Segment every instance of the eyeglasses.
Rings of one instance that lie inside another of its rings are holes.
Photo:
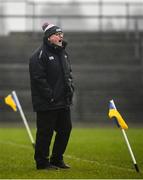
[[[61,36],[65,35],[61,32],[58,32],[54,34],[57,36]]]

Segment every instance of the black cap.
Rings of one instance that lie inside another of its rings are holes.
[[[44,32],[46,37],[50,37],[51,35],[59,32],[63,32],[61,28],[52,24],[46,23],[44,23],[42,27],[42,28]]]

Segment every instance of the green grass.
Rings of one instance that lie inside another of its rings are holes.
[[[6,178],[7,179],[30,179],[34,178],[39,179],[63,179],[73,179],[71,178],[80,179],[107,179],[105,178],[112,179],[142,179],[143,177],[143,128],[131,128],[126,132],[141,172],[137,173],[135,170],[130,156],[122,134],[120,129],[114,128],[73,128],[71,136],[65,156],[65,161],[71,165],[71,169],[67,170],[51,171],[42,170],[38,171],[35,168],[35,163],[33,159],[33,154],[34,152],[24,128],[0,128],[0,179]],[[33,133],[35,136],[35,129],[33,129]]]

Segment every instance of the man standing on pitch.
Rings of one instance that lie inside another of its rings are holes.
[[[70,167],[64,163],[63,156],[67,146],[70,134],[72,128],[70,112],[70,106],[72,103],[73,92],[74,90],[72,78],[71,66],[69,61],[67,52],[65,50],[67,43],[63,40],[64,36],[63,31],[59,27],[52,24],[45,23],[42,27],[44,32],[43,43],[33,54],[30,59],[29,66],[30,77],[31,83],[31,91],[33,108],[36,113],[37,118],[37,129],[36,138],[35,153],[34,157],[36,162],[36,169],[49,169],[66,168]],[[55,130],[56,134],[52,151],[52,152],[50,157],[50,146],[52,137]]]

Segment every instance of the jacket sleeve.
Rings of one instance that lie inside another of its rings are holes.
[[[71,66],[70,69],[70,77],[69,79],[71,86],[73,93],[75,88],[73,80],[72,71]]]
[[[73,93],[75,89],[75,87],[73,79],[72,69],[70,60],[68,59],[69,60],[69,64],[70,68],[69,67],[70,71],[69,79],[72,91]]]
[[[74,91],[75,89],[73,79],[72,71],[71,64],[69,59],[69,57],[67,61],[68,65],[68,70],[69,68],[67,75],[67,79],[66,77],[67,81],[67,96],[73,96]]]
[[[45,98],[50,101],[52,101],[53,92],[52,89],[47,81],[45,69],[44,68],[40,62],[39,59],[35,58],[36,59],[31,59],[29,65],[29,70],[30,74],[31,82],[33,88],[36,88],[40,94],[44,98]]]

